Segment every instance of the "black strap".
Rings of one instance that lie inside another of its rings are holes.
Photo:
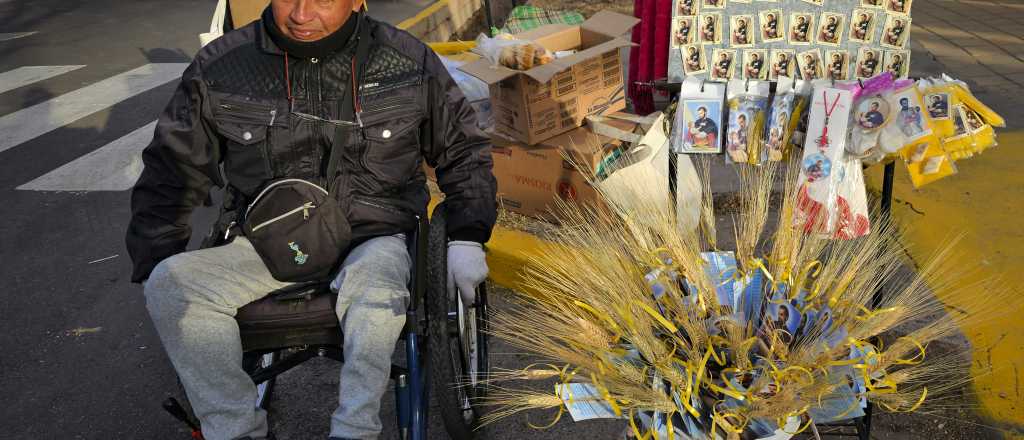
[[[356,44],[356,51],[352,59],[351,66],[353,70],[350,80],[349,88],[344,95],[343,101],[340,110],[339,119],[343,121],[349,121],[359,124],[360,137],[362,137],[362,128],[360,112],[361,106],[358,101],[359,86],[362,81],[370,50],[372,41],[370,26],[365,17],[365,13],[358,13],[357,17]],[[337,172],[341,151],[346,146],[342,145],[333,145],[328,160],[327,178],[329,185],[334,179]],[[335,131],[335,140],[339,142],[347,139],[347,132],[353,128],[347,127],[337,127]]]

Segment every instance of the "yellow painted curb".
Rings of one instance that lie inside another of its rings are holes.
[[[396,27],[400,29],[407,30],[419,23],[443,8],[447,8],[450,0],[440,0],[422,10],[414,16],[399,23]]]
[[[915,191],[901,165],[897,162],[893,209],[894,217],[904,228],[910,255],[916,262],[923,262],[959,234],[964,234],[953,257],[960,267],[978,270],[961,280],[963,287],[982,279],[998,278],[1005,288],[1024,293],[1024,174],[1024,131],[998,134],[999,146],[976,157],[958,162],[959,173]],[[1009,431],[1008,438],[1024,438],[1024,321],[1021,310],[1005,310],[983,325],[961,329],[972,345],[972,374],[984,417],[992,424]],[[944,289],[948,297],[939,297],[951,309],[976,310],[979,303],[971,299],[986,293],[965,289]],[[881,186],[881,165],[868,170],[868,186],[877,191]]]

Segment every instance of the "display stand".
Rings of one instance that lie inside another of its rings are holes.
[[[870,440],[870,435],[872,423],[873,404],[868,402],[865,415],[846,423],[819,425],[823,428],[820,432],[821,437],[855,437],[859,440]],[[880,212],[882,217],[888,221],[891,215],[892,198],[894,179],[895,161],[889,161],[884,165]],[[676,199],[677,183],[677,163],[678,155],[671,153],[669,163],[669,189],[674,204]],[[667,80],[657,80],[651,83],[642,83],[658,90],[669,92],[672,96],[672,100],[676,100],[680,89],[680,84],[667,82]],[[881,302],[884,296],[883,288],[879,288],[872,297],[872,307],[877,307]],[[851,427],[854,432],[847,432]]]

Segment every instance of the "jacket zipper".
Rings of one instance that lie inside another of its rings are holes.
[[[403,215],[408,214],[400,209],[381,204],[375,203],[360,197],[353,197],[353,200],[358,203],[368,206],[380,209],[391,212],[397,214]]]
[[[311,202],[307,202],[302,205],[285,213],[261,223],[253,228],[252,233],[264,227],[284,219],[299,212],[303,212],[303,220],[309,220],[309,211],[316,208],[316,205]]]

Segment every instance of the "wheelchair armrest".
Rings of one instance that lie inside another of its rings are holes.
[[[308,301],[317,295],[330,292],[330,283],[326,281],[322,282],[315,282],[301,283],[271,292],[272,299],[278,302],[299,301],[297,300]]]

